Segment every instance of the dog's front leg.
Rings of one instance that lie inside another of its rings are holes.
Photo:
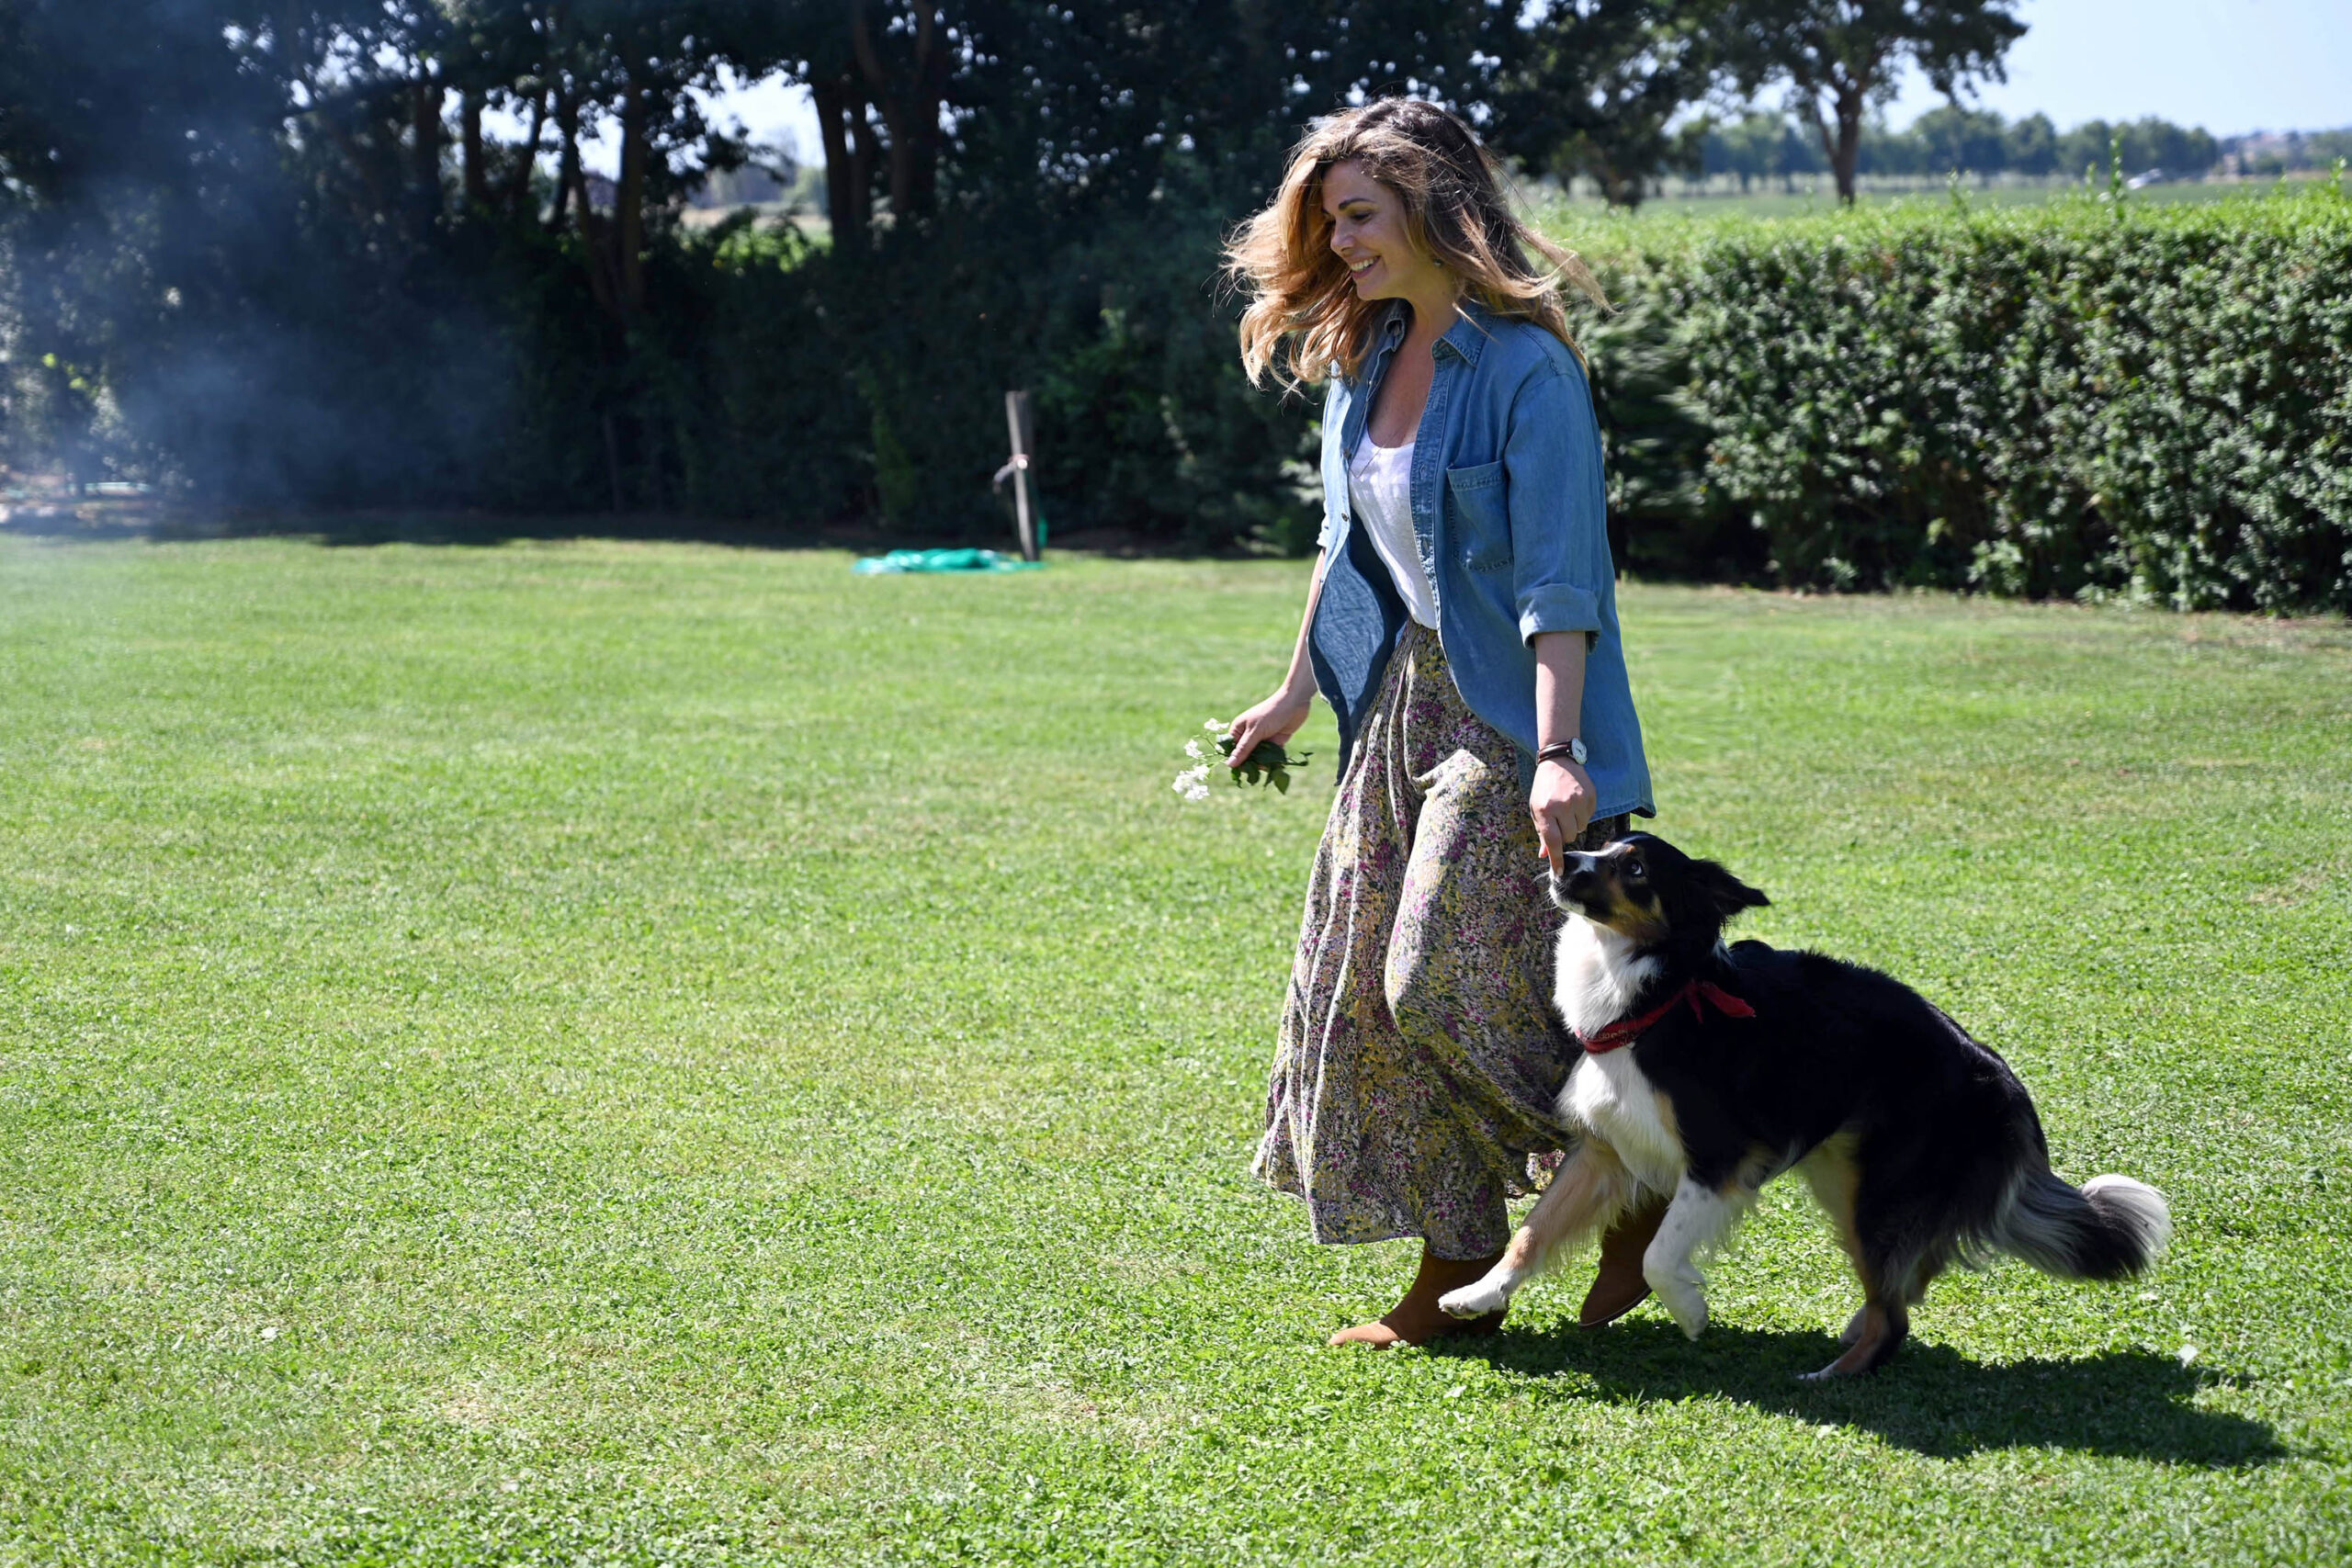
[[[1695,1340],[1709,1322],[1702,1278],[1695,1262],[1696,1254],[1724,1235],[1744,1213],[1754,1195],[1744,1186],[1736,1183],[1724,1192],[1684,1177],[1666,1214],[1644,1258],[1644,1276],[1687,1337]]]
[[[1611,1149],[1588,1135],[1557,1172],[1507,1248],[1501,1260],[1479,1280],[1442,1296],[1439,1306],[1450,1314],[1468,1319],[1501,1310],[1524,1280],[1540,1271],[1562,1247],[1578,1244],[1611,1223],[1632,1196],[1634,1182]]]

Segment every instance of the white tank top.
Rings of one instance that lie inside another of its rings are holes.
[[[1433,630],[1438,625],[1437,599],[1419,554],[1410,512],[1409,482],[1414,443],[1393,448],[1377,446],[1366,434],[1349,468],[1351,506],[1355,519],[1365,527],[1414,621]]]

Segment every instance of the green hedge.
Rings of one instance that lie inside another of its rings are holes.
[[[91,347],[116,413],[77,433],[52,417],[37,358],[0,362],[0,447],[21,462],[61,461],[232,505],[419,504],[735,515],[788,532],[850,516],[884,518],[898,539],[1002,539],[1011,526],[989,483],[1004,455],[1003,389],[1036,391],[1041,485],[1057,537],[1096,526],[1197,550],[1304,551],[1316,534],[1312,406],[1250,390],[1236,362],[1234,305],[1212,283],[1231,194],[1173,181],[1148,211],[1075,224],[951,209],[936,234],[885,234],[857,255],[744,227],[654,236],[648,311],[625,332],[595,307],[573,242],[462,226],[443,250],[393,262],[319,243],[209,304],[195,296],[135,335],[136,357]],[[1597,262],[1621,309],[1581,322],[1607,434],[1620,558],[1638,573],[1838,589],[1922,585],[2011,595],[2125,597],[2176,606],[2352,611],[2352,199],[2334,186],[2197,205],[2093,201],[1973,211],[1946,202],[1781,220],[1557,212],[1549,226]],[[232,282],[263,264],[232,256]]]
[[[2300,194],[2167,207],[2072,198],[2046,208],[1973,211],[1945,204],[1779,221],[1655,219],[1553,229],[1603,262],[1622,313],[1586,326],[1612,444],[1612,500],[1634,570],[1698,577],[1762,575],[1787,585],[1840,588],[1920,585],[2039,596],[2120,596],[2175,606],[2352,610],[2352,200],[2332,185]]]

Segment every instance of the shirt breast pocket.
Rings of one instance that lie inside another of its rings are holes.
[[[1504,464],[1498,462],[1449,468],[1446,472],[1452,547],[1466,569],[1476,573],[1508,570],[1513,559],[1507,509]]]

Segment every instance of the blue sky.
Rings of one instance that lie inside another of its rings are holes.
[[[2017,12],[2030,30],[2007,56],[2007,83],[1984,85],[1979,101],[2012,118],[2042,110],[2063,129],[2094,118],[2113,120],[2155,115],[2225,135],[2261,130],[2319,130],[2352,126],[2352,0],[2025,0]],[[814,115],[804,91],[771,82],[730,91],[718,104],[763,140],[793,139],[803,161],[820,160]],[[1889,114],[1900,126],[1942,99],[1916,72],[1905,82]]]
[[[2017,11],[2030,29],[2007,57],[2008,81],[1982,87],[1981,102],[2013,118],[2041,110],[2064,129],[2091,118],[2128,119],[2154,114],[2223,136],[2260,130],[2324,130],[2352,125],[2352,0],[2027,0]],[[1902,125],[1942,100],[1916,73],[1889,112]]]

